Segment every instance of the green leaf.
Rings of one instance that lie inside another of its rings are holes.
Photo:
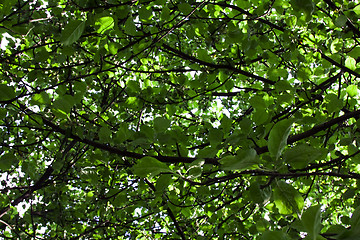
[[[259,163],[259,161],[257,153],[254,149],[250,149],[246,150],[242,150],[238,151],[236,156],[227,156],[219,160],[219,161],[221,165],[221,169],[226,170],[241,170],[248,169]]]
[[[181,3],[177,5],[179,10],[185,15],[189,14],[192,10],[192,8],[190,4],[186,3]]]
[[[172,175],[170,174],[163,174],[161,175],[160,175],[158,179],[156,181],[156,186],[155,184],[156,191],[163,192],[165,192],[170,184],[172,179]]]
[[[41,105],[43,105],[50,104],[50,100],[49,96],[46,92],[42,92],[38,94],[36,94],[33,96],[31,101],[36,104],[40,106]]]
[[[350,221],[351,228],[349,229],[345,229],[337,235],[337,239],[342,240],[360,240],[360,206],[358,206],[353,213],[351,218]],[[340,228],[339,228],[337,232],[340,232],[338,231],[342,229]]]
[[[14,87],[3,84],[0,84],[0,101],[7,101],[15,98],[16,97],[16,93],[15,92]]]
[[[275,68],[271,68],[270,70],[269,68],[268,74],[270,78],[278,79],[279,78],[287,79],[288,73],[289,72],[284,69]]]
[[[231,130],[232,126],[232,119],[229,118],[225,115],[224,114],[221,120],[221,127],[225,133],[227,133]]]
[[[354,58],[358,58],[356,57],[360,56],[360,47],[356,47],[352,49],[348,54],[348,56],[350,56]]]
[[[350,69],[353,70],[357,69],[356,68],[356,61],[355,59],[351,57],[347,57],[347,59],[345,61],[345,66]]]
[[[339,27],[343,27],[345,26],[347,21],[347,17],[344,15],[340,15],[342,16],[337,17],[334,23],[335,25]]]
[[[75,42],[80,38],[82,34],[85,29],[86,23],[85,21],[75,20],[71,21],[70,21],[65,27],[61,34],[60,42],[65,45],[70,45]]]
[[[219,149],[215,147],[217,146],[209,146],[211,147],[206,147],[202,149],[200,149],[198,153],[197,158],[211,158],[215,156],[219,150],[217,150]]]
[[[284,157],[284,161],[294,168],[296,169],[300,169],[305,167],[311,162],[312,162],[322,155],[322,151],[318,149],[308,145],[304,144],[299,144],[301,145],[296,145],[296,146],[285,151],[283,155]]]
[[[0,122],[2,120],[6,117],[7,113],[7,109],[3,108],[0,108]]]
[[[269,115],[265,108],[260,108],[256,110],[255,111],[252,115],[252,119],[257,125],[261,125],[265,123],[269,118]]]
[[[322,228],[321,221],[321,210],[320,205],[316,205],[316,206],[309,207],[302,215],[301,220],[308,234],[311,239],[316,240],[317,236],[319,235]]]
[[[222,131],[218,129],[214,128],[211,128],[209,131],[208,140],[209,140],[211,145],[214,146],[215,146],[220,143],[223,139],[223,135],[224,135]]]
[[[360,206],[358,206],[354,211],[351,218],[350,222],[351,226],[355,228],[355,227],[358,228],[360,227]]]
[[[202,159],[198,159],[191,163],[187,172],[188,177],[191,179],[196,178],[200,176],[201,176],[202,172],[202,166],[203,166],[205,162],[206,161]]]
[[[250,99],[249,102],[254,109],[262,109],[266,108],[266,104],[264,98],[262,96],[256,95]]]
[[[291,185],[283,181],[278,181],[274,190],[274,201],[276,206],[281,214],[292,214],[297,213],[298,215],[301,211],[304,205],[304,200],[298,191]]]
[[[261,235],[260,240],[290,240],[291,238],[285,233],[281,231],[277,230],[278,231],[269,231],[265,232]]]
[[[261,188],[259,183],[257,182],[252,182],[249,189],[249,193],[251,198],[253,202],[261,204],[265,204],[270,200],[272,192],[270,187],[265,188]]]
[[[161,14],[161,20],[166,21],[170,19],[170,9],[166,6],[165,5],[162,9]]]
[[[287,139],[290,133],[291,129],[291,127],[294,121],[290,119],[286,119],[276,123],[270,132],[268,140],[268,148],[271,155],[276,158],[276,160],[279,158],[282,153],[283,150],[287,144]]]
[[[10,153],[5,153],[7,154],[2,155],[0,159],[0,168],[2,171],[6,171],[10,169],[12,166],[17,164],[18,163],[18,159],[17,158],[14,154]]]
[[[165,117],[158,117],[154,119],[154,127],[155,131],[159,132],[161,132],[159,133],[164,132],[170,127],[171,121]]]
[[[114,26],[114,19],[112,17],[108,16],[104,17],[102,17],[97,20],[95,24],[95,25],[99,27],[97,30],[97,33],[103,34],[104,32],[113,28]]]
[[[328,104],[326,106],[329,113],[332,113],[340,110],[341,108],[342,110],[343,104],[344,104],[342,100],[338,98],[339,97],[335,94],[331,93],[327,95],[326,95],[325,99],[327,100]]]
[[[5,1],[1,1],[2,5],[2,7],[1,11],[2,11],[4,15],[7,15],[11,13],[11,11],[12,7],[18,2],[15,0],[3,0]]]
[[[145,177],[149,175],[151,175],[151,177],[158,175],[163,172],[170,172],[170,170],[166,164],[161,162],[155,158],[153,157],[148,156],[141,158],[132,168],[134,174],[140,177]]]
[[[358,5],[352,10],[358,15],[360,15],[360,5]]]
[[[212,59],[210,55],[209,55],[207,50],[205,49],[199,49],[195,52],[197,53],[197,58],[203,61],[208,62],[212,62]],[[220,80],[221,82],[221,79]]]
[[[343,240],[360,240],[360,206],[358,206],[353,213],[351,218],[350,221],[351,228],[349,229],[343,229],[343,231],[338,234],[336,239]],[[338,231],[342,229],[340,228],[339,228]]]
[[[358,89],[356,85],[349,85],[346,89],[346,91],[350,97],[355,97],[358,93]]]
[[[295,26],[297,21],[297,17],[295,16],[290,16],[286,18],[285,17],[285,21],[288,26],[291,27]]]
[[[340,39],[336,38],[331,44],[330,48],[332,53],[336,53],[340,51],[343,45],[343,43]]]
[[[69,95],[65,95],[60,97],[55,101],[54,100],[53,107],[55,109],[57,109],[62,111],[66,114],[70,113],[71,109],[75,104],[76,103],[73,96]]]
[[[93,191],[89,191],[88,193],[87,191],[86,197],[88,198],[92,198],[94,196],[94,192]]]
[[[200,166],[195,166],[190,168],[189,167],[188,174],[188,178],[192,179],[200,177],[202,173],[202,167]]]
[[[121,45],[117,43],[112,42],[108,44],[108,48],[111,54],[115,55],[116,53],[117,55],[118,50],[121,46]]]
[[[106,143],[110,141],[112,135],[112,131],[106,126],[104,126],[100,128],[99,133],[99,138],[101,142]]]
[[[152,13],[153,15],[152,9],[150,7],[142,6],[139,10],[138,12],[139,14],[140,19],[143,20],[150,20],[152,17]]]
[[[126,21],[124,25],[124,30],[126,34],[132,35],[136,35],[137,32],[135,24],[133,20],[133,18],[129,17]]]
[[[291,4],[295,10],[298,10],[303,13],[304,16],[306,21],[312,20],[311,19],[311,17],[315,9],[315,5],[312,0],[290,0]]]
[[[334,236],[339,234],[345,231],[346,231],[345,227],[340,225],[331,225],[327,230],[325,233],[331,235],[333,235]],[[337,239],[339,239],[338,237]]]

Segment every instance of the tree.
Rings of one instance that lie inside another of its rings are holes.
[[[360,52],[358,19],[360,15],[359,1],[329,0],[179,1],[94,0],[48,1],[6,0],[1,3],[0,31],[2,35],[0,95],[1,155],[0,236],[5,239],[293,239],[355,239],[359,237],[360,214],[359,170],[360,120],[358,81],[360,70],[357,63]]]

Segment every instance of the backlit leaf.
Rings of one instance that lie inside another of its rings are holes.
[[[348,96],[353,97],[357,95],[358,93],[358,89],[356,85],[350,85],[346,88],[346,92],[350,95]]]
[[[341,50],[343,44],[340,39],[336,38],[331,44],[330,48],[332,53],[335,53]]]
[[[345,66],[350,69],[353,70],[357,69],[356,68],[356,60],[354,58],[350,57],[349,57],[345,60]]]
[[[140,177],[145,177],[149,175],[154,176],[158,175],[162,172],[170,172],[170,170],[165,163],[160,162],[160,161],[153,157],[146,156],[138,160],[136,164],[132,167],[134,174]]]
[[[259,163],[258,157],[256,151],[253,149],[250,149],[246,150],[240,150],[237,154],[236,156],[227,156],[223,158],[220,161],[222,170],[241,170],[248,169],[255,165]]]
[[[278,181],[275,188],[274,189],[274,201],[276,206],[281,214],[293,214],[300,213],[304,205],[304,200],[300,194],[294,187],[287,183],[283,181]]]
[[[360,5],[358,5],[352,10],[358,15],[360,15]]]
[[[97,20],[95,24],[99,27],[97,30],[98,33],[102,34],[106,31],[112,29],[114,26],[114,19],[112,17],[108,16],[104,17],[102,17]]]
[[[330,113],[335,112],[339,110],[343,107],[343,101],[341,99],[340,100],[336,94],[331,93],[327,95],[326,95],[325,99],[328,101],[327,108],[327,109]]]

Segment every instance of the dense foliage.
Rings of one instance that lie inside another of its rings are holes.
[[[0,55],[0,175],[0,238],[5,239],[284,239],[360,239],[360,193],[358,187],[360,176],[360,106],[358,89],[360,74],[360,33],[358,23],[360,8],[358,1],[340,0],[239,0],[226,1],[142,0],[59,0],[2,0],[0,4],[0,32],[2,36]]]

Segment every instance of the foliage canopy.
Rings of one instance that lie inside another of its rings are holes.
[[[360,234],[359,149],[360,142],[359,77],[360,32],[357,22],[360,15],[359,1],[337,0],[242,0],[234,1],[96,0],[46,1],[2,0],[0,4],[0,32],[2,36],[2,49],[0,53],[0,145],[1,194],[0,199],[0,238],[37,239],[344,239],[358,239]]]

